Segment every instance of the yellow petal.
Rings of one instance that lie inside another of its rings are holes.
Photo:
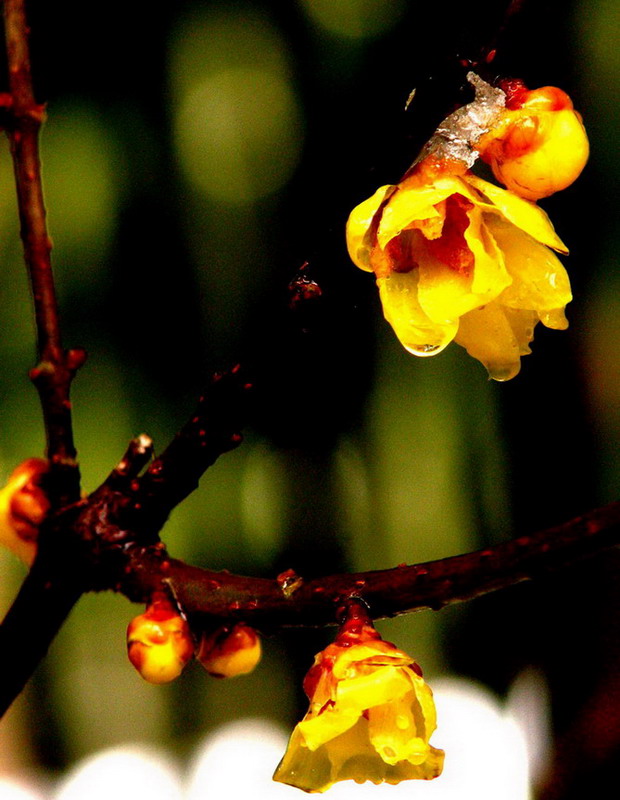
[[[322,792],[328,789],[334,783],[332,765],[325,746],[313,752],[305,745],[303,736],[296,726],[292,734],[286,751],[273,776],[273,780],[299,788],[307,792]]]
[[[424,738],[428,741],[435,730],[437,726],[436,713],[436,709],[432,691],[423,678],[416,674],[413,670],[409,670],[414,690],[415,701],[412,705],[412,712],[414,716],[416,724],[416,734]]]
[[[503,255],[481,219],[481,214],[474,208],[468,212],[470,223],[465,232],[465,240],[475,259],[472,274],[457,271],[436,258],[426,248],[421,248],[418,255],[419,269],[418,300],[422,311],[434,322],[440,324],[449,324],[468,312],[497,298],[512,280],[505,267]]]
[[[377,233],[377,237],[380,247],[384,248],[391,240],[415,221],[433,219],[441,216],[441,212],[434,207],[455,192],[455,180],[444,181],[440,187],[437,183],[431,184],[412,185],[406,182],[398,186],[386,205],[380,221]]]
[[[556,233],[552,224],[546,213],[534,203],[521,198],[511,192],[496,186],[474,175],[468,175],[468,182],[487,198],[490,203],[485,203],[478,200],[478,204],[486,211],[501,213],[507,220],[523,230],[539,242],[567,255],[568,250]]]
[[[447,346],[455,336],[458,326],[457,320],[444,323],[433,322],[421,308],[418,298],[418,269],[407,273],[393,273],[377,280],[385,317],[392,326],[402,345],[410,352],[419,356],[429,356],[437,354]]]
[[[420,184],[406,180],[396,188],[383,212],[377,233],[377,238],[381,248],[385,248],[389,241],[416,222],[438,219],[443,223],[445,209],[436,207],[453,194],[460,194],[475,203],[479,201],[479,195],[472,191],[466,180],[455,176],[447,176],[437,179],[430,184]],[[435,238],[440,231],[431,226],[431,232],[424,230],[428,238]],[[420,224],[421,229],[427,227]]]
[[[411,690],[411,683],[403,669],[390,666],[368,668],[368,673],[349,679],[344,679],[338,682],[336,694],[336,706],[342,710],[351,709],[362,711],[398,698],[402,696]]]
[[[360,268],[366,271],[373,271],[370,265],[370,252],[372,245],[370,230],[374,217],[383,202],[396,187],[391,185],[386,185],[381,187],[369,198],[354,208],[349,217],[346,227],[346,237],[348,252],[353,262]]]
[[[538,314],[534,311],[523,309],[516,309],[502,306],[503,311],[515,336],[519,350],[521,356],[531,353],[529,345],[534,337],[534,330],[536,325],[539,320]]]
[[[470,224],[464,234],[469,249],[473,252],[475,260],[474,271],[471,287],[471,291],[480,298],[479,306],[494,299],[512,282],[512,278],[507,269],[506,259],[499,242],[497,242],[477,209],[469,211]]]
[[[489,226],[499,246],[503,252],[508,270],[513,278],[512,284],[505,289],[500,298],[501,304],[514,308],[525,308],[540,311],[562,308],[572,299],[570,284],[566,270],[555,254],[548,248],[540,244],[514,226],[500,219],[489,219]]]
[[[500,305],[495,301],[481,308],[473,310],[461,318],[458,332],[454,340],[464,347],[471,356],[479,360],[487,369],[491,378],[500,381],[505,381],[514,377],[520,371],[520,350],[518,341]]]
[[[542,312],[539,312],[539,317],[542,323],[548,328],[560,330],[565,330],[568,326],[568,321],[566,318],[563,307]]]
[[[397,667],[404,666],[411,664],[413,659],[404,652],[389,643],[382,640],[377,640],[369,644],[360,644],[345,648],[339,648],[340,651],[333,666],[332,672],[335,679],[340,679],[346,677],[351,677],[348,673],[351,668],[360,664],[376,666],[384,666],[389,665]]]
[[[443,771],[444,752],[430,746],[425,760],[418,765],[404,759],[392,765],[385,762],[370,742],[368,722],[363,716],[352,728],[314,751],[309,750],[304,744],[303,736],[295,729],[286,752],[274,775],[274,780],[300,788],[307,792],[324,792],[337,781],[352,780],[361,783],[368,781],[377,784],[384,782],[395,784],[407,779],[433,779]]]
[[[355,726],[340,737],[325,745],[333,765],[333,781],[354,780],[359,783],[367,781],[377,784],[384,782],[395,785],[403,780],[416,779],[428,780],[436,777],[442,772],[444,753],[430,746],[423,762],[416,764],[404,759],[392,764],[387,763],[379,754],[371,742],[369,731],[369,721],[362,717]]]
[[[430,252],[420,253],[419,265],[418,301],[421,309],[433,323],[440,325],[452,325],[463,314],[475,307],[479,306],[481,302],[471,291],[472,276],[458,272],[436,258]]]
[[[352,727],[362,714],[363,708],[343,708],[339,705],[330,707],[323,712],[313,716],[307,715],[297,726],[304,739],[305,745],[311,750],[315,750],[322,745],[340,735]]]
[[[413,690],[399,700],[373,708],[368,711],[369,735],[371,743],[383,760],[387,763],[393,765],[402,760],[408,760],[415,764],[421,764],[426,760],[429,750],[428,740],[418,734],[411,708],[412,704],[415,700]]]

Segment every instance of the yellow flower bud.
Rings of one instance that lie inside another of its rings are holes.
[[[180,615],[167,598],[159,597],[147,609],[145,613],[136,617],[128,626],[127,635],[128,656],[132,664],[145,680],[154,684],[168,683],[178,677],[187,663],[193,657],[194,645],[187,621]]]
[[[219,678],[230,678],[249,673],[256,667],[261,657],[261,643],[259,637],[254,629],[240,622],[232,627],[224,626],[211,633],[203,635],[196,654],[197,658],[211,676]]]
[[[49,508],[49,502],[41,486],[41,479],[48,469],[48,461],[31,457],[18,466],[11,475],[6,486],[0,492],[0,542],[12,551],[28,565],[32,564],[36,553],[39,528]]]
[[[575,111],[571,100],[561,89],[549,86],[529,91],[519,81],[509,81],[503,87],[507,96],[506,109],[500,116],[497,124],[478,141],[477,147],[483,159],[490,164],[496,178],[510,190],[529,200],[539,200],[567,187],[574,182],[584,168],[589,156],[589,143],[580,115]]]

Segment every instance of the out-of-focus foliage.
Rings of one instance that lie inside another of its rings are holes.
[[[31,9],[37,94],[48,102],[49,123],[43,134],[44,176],[67,345],[85,345],[91,355],[74,386],[76,436],[87,490],[93,489],[120,457],[130,436],[148,431],[160,450],[189,413],[210,369],[243,360],[256,372],[255,405],[245,444],[211,468],[200,490],[174,513],[163,535],[172,553],[213,568],[273,575],[289,567],[304,576],[448,556],[557,522],[618,496],[620,465],[617,236],[611,199],[617,185],[618,49],[610,43],[619,18],[614,0],[526,3],[499,45],[493,72],[521,77],[531,86],[554,84],[566,89],[583,115],[593,145],[590,163],[578,184],[543,203],[572,253],[566,262],[576,297],[567,310],[571,328],[562,337],[542,331],[522,372],[510,385],[493,386],[464,353],[450,352],[420,363],[401,351],[380,314],[372,280],[347,260],[343,228],[349,211],[381,183],[397,182],[442,117],[468,98],[458,57],[473,57],[498,27],[502,3],[430,4],[392,0],[207,2],[192,0],[158,6],[112,0],[85,26],[83,3],[37,4]],[[325,639],[317,632],[266,640],[262,663],[253,674],[223,686],[192,665],[177,682],[165,687],[144,686],[125,658],[124,631],[136,611],[122,597],[87,596],[72,615],[30,687],[0,728],[0,765],[11,774],[39,765],[58,769],[98,748],[128,741],[171,746],[183,757],[200,737],[239,714],[292,721],[304,703],[297,681]],[[618,688],[618,562],[613,553],[554,577],[439,614],[424,613],[380,624],[383,635],[415,654],[430,675],[457,670],[503,692],[521,669],[535,664],[549,680],[556,730],[568,736],[603,684]],[[43,438],[36,394],[26,378],[34,359],[33,323],[21,257],[8,154],[3,145],[0,162],[0,471],[5,479],[20,460],[42,452]],[[303,309],[290,310],[286,288],[305,260],[324,294]],[[24,569],[2,553],[0,593],[6,609]],[[566,680],[578,652],[581,681]],[[611,764],[618,742],[601,743]]]

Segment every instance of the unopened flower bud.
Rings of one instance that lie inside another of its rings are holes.
[[[558,88],[549,86],[529,91],[520,81],[510,81],[503,86],[506,93],[506,109],[488,133],[481,137],[477,145],[482,157],[491,167],[496,178],[510,190],[524,198],[535,201],[567,187],[578,177],[587,162],[589,154],[589,143],[581,118],[567,94]]]
[[[11,550],[28,565],[32,565],[36,552],[39,528],[49,508],[49,502],[41,486],[41,479],[48,469],[48,462],[38,458],[29,458],[14,470],[5,486],[0,492],[0,542]]]
[[[177,678],[193,655],[194,644],[187,621],[172,605],[167,598],[156,598],[145,613],[136,617],[128,626],[127,635],[128,656],[131,662],[142,677],[150,683],[159,684],[167,683]]]
[[[210,675],[219,678],[229,678],[249,673],[256,667],[261,657],[261,644],[259,636],[254,629],[242,623],[238,623],[232,627],[223,626],[211,633],[203,634],[196,656]]]

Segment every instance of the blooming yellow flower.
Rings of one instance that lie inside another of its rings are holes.
[[[519,80],[502,83],[506,96],[506,107],[498,114],[494,126],[476,142],[476,147],[485,162],[489,163],[496,178],[510,190],[531,201],[546,197],[571,185],[584,168],[589,156],[589,143],[581,118],[568,95],[557,87],[548,86],[529,91]]]
[[[390,643],[383,641],[371,625],[363,625],[352,630],[343,630],[335,642],[318,655],[304,682],[304,688],[310,700],[310,707],[305,717],[294,729],[286,752],[274,775],[274,780],[300,788],[308,792],[323,792],[336,782],[351,779],[359,783],[366,781],[395,784],[407,779],[433,779],[442,772],[444,753],[428,744],[436,725],[436,716],[432,692],[425,682],[420,669],[413,659]]]
[[[20,464],[12,473],[5,487],[0,490],[0,542],[10,549],[29,566],[33,563],[36,553],[39,528],[49,508],[49,502],[41,486],[41,478],[48,470],[48,462],[42,459],[30,458]]]
[[[157,595],[153,600],[144,613],[134,618],[127,628],[127,637],[128,657],[135,668],[146,681],[156,684],[168,683],[176,678],[194,654],[194,644],[187,621],[172,605],[166,597]]]
[[[538,320],[550,328],[563,329],[568,326],[563,310],[572,297],[567,272],[552,250],[568,253],[546,214],[535,204],[473,175],[462,163],[428,157],[416,165],[400,184],[384,186],[353,210],[347,224],[347,246],[355,265],[376,275],[384,313],[404,347],[415,355],[428,356],[441,352],[453,339],[485,365],[491,377],[499,381],[512,378],[520,370],[520,357],[530,352],[529,344]]]

